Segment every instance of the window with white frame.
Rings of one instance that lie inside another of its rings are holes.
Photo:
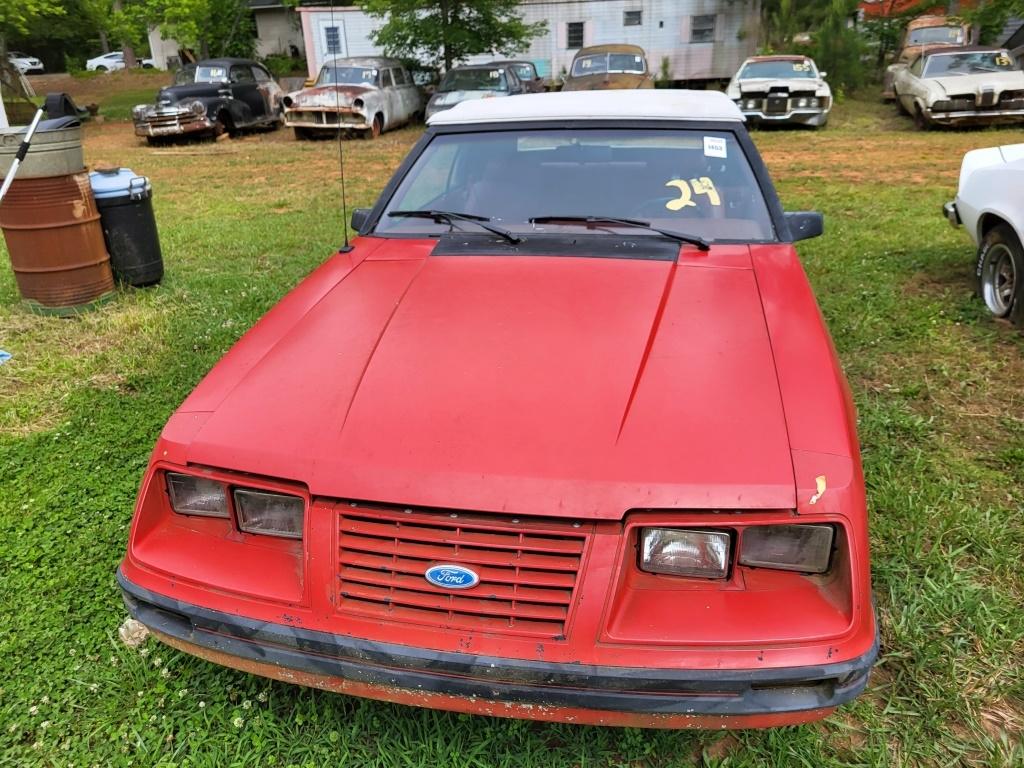
[[[690,43],[707,43],[714,42],[715,36],[716,15],[696,15],[691,18],[691,22]]]
[[[341,53],[341,47],[340,32],[339,27],[324,27],[326,53],[329,55],[337,55]]]

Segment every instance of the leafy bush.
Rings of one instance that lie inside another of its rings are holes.
[[[305,58],[295,58],[282,54],[275,54],[265,57],[262,62],[274,77],[283,77],[288,76],[294,73],[300,73],[305,74],[307,70],[307,63]]]

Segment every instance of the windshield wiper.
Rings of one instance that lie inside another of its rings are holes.
[[[426,209],[424,210],[402,210],[389,212],[388,217],[399,217],[428,219],[454,227],[456,222],[464,221],[472,223],[492,233],[501,237],[511,244],[518,244],[523,240],[509,231],[487,224],[491,220],[487,217],[463,213],[439,210]]]
[[[653,226],[650,222],[636,219],[601,216],[559,216],[530,217],[529,222],[534,224],[557,223],[563,222],[570,223],[583,223],[591,225],[609,224],[647,229],[679,242],[695,245],[702,251],[710,251],[710,245],[708,241],[698,236],[663,229]]]

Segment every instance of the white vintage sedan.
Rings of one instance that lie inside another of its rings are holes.
[[[814,61],[808,57],[796,55],[753,56],[745,61],[729,83],[726,93],[737,105],[751,124],[766,123],[800,125],[822,127],[826,125],[832,104],[832,94],[829,86],[825,81],[825,73],[819,71]]]
[[[969,151],[963,158],[956,200],[943,205],[943,213],[953,226],[962,225],[977,246],[976,273],[979,293],[992,313],[998,317],[1009,319],[1020,327],[1024,327],[1024,189],[1024,143]]]
[[[383,132],[414,121],[423,114],[423,101],[421,91],[400,60],[376,57],[332,58],[324,64],[312,86],[290,94],[283,99],[285,124],[293,129],[297,140],[341,132],[375,138]]]
[[[895,73],[894,88],[898,107],[912,116],[918,128],[925,129],[934,126],[952,126],[1024,123],[1024,74],[1009,52],[1004,48],[971,46],[956,48],[943,47],[924,51],[906,67]]]

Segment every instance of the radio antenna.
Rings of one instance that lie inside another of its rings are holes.
[[[343,141],[343,133],[339,84],[337,80],[338,73],[337,58],[329,48],[328,54],[334,56],[330,61],[333,68],[336,109],[338,154],[341,184],[342,223],[344,244],[339,252],[348,253],[354,248],[350,245],[348,231],[349,224],[347,210]],[[331,0],[330,9],[330,24],[337,36],[340,52],[341,30],[336,26],[334,0]]]

